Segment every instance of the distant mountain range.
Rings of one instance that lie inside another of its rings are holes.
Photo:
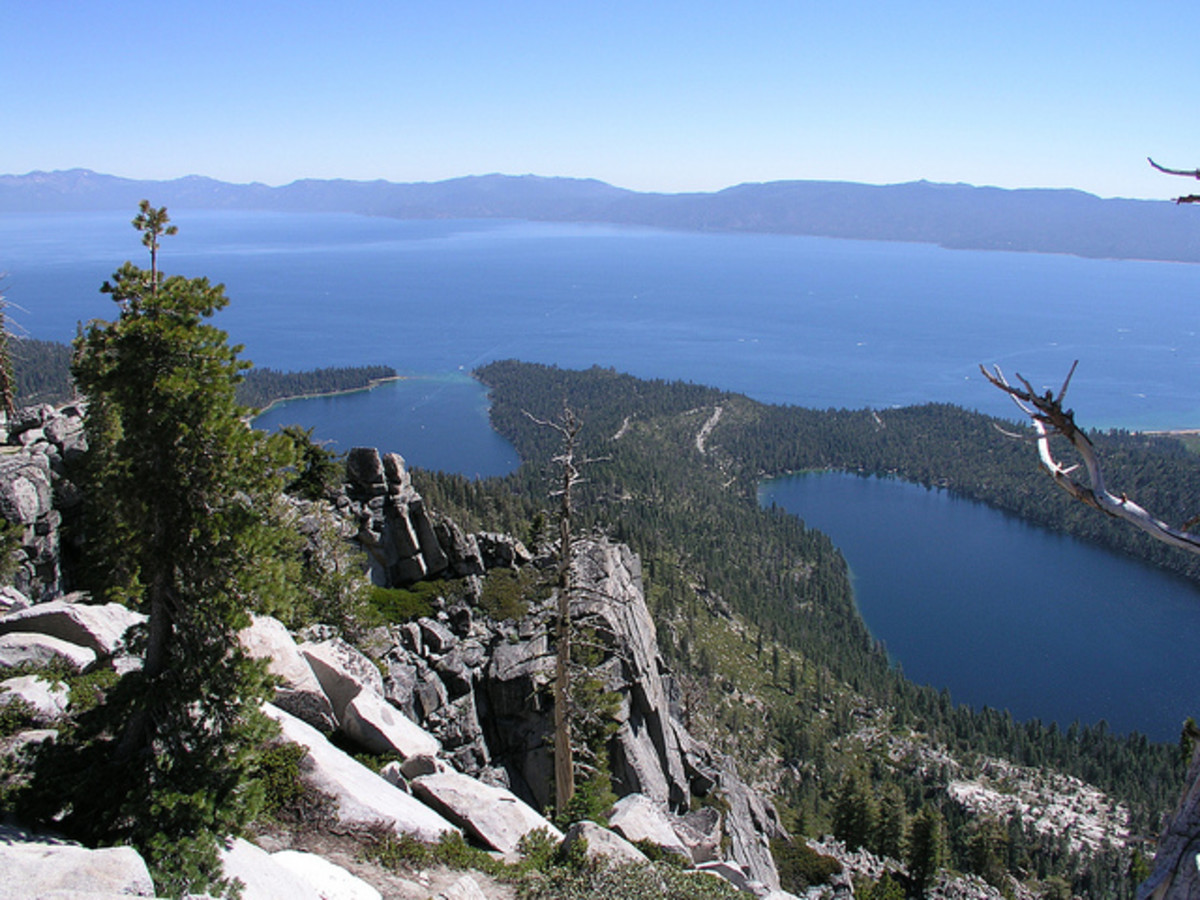
[[[846,182],[788,181],[738,185],[718,192],[670,194],[634,192],[591,179],[488,175],[424,183],[396,183],[384,181],[302,180],[277,188],[261,184],[233,184],[195,175],[168,181],[133,180],[77,169],[0,176],[0,212],[133,210],[142,197],[174,209],[223,209],[353,213],[411,219],[499,218],[559,222],[601,222],[693,231],[780,233],[856,239],[933,243],[947,248],[1062,253],[1088,257],[1200,262],[1200,211],[1165,201],[1103,199],[1080,191],[1059,189],[1012,190],[922,181],[882,186]]]

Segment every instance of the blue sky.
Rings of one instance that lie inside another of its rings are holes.
[[[921,179],[1014,187],[1076,187],[1102,196],[1171,197],[1195,185],[1149,171],[1146,155],[1180,168],[1200,166],[1200,59],[1191,46],[1197,19],[1194,3],[1172,2],[858,2],[571,2],[275,2],[268,0],[145,3],[0,0],[0,174],[78,167],[130,177],[163,179],[199,173],[229,181],[280,184],[304,177],[423,181],[490,172],[591,177],[636,190],[714,190],[750,180],[827,179],[888,183]]]

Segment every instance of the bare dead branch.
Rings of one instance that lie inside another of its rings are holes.
[[[992,373],[981,365],[980,370],[989,382],[1009,395],[1033,424],[1040,463],[1058,485],[1074,498],[1110,516],[1124,520],[1162,542],[1195,553],[1200,553],[1200,538],[1187,533],[1189,529],[1200,520],[1200,516],[1177,529],[1156,518],[1123,494],[1119,498],[1106,489],[1102,469],[1091,440],[1075,423],[1073,410],[1063,408],[1066,391],[1077,365],[1077,360],[1056,397],[1050,390],[1039,396],[1028,380],[1017,374],[1021,387],[1013,386],[996,365]],[[1073,476],[1080,466],[1065,466],[1054,457],[1049,441],[1052,435],[1060,435],[1068,441],[1079,455],[1087,477],[1085,482]]]
[[[1200,168],[1193,170],[1182,170],[1165,167],[1157,163],[1152,158],[1147,157],[1149,164],[1158,171],[1168,174],[1195,178],[1200,180]]]
[[[1149,164],[1155,169],[1166,174],[1194,178],[1200,180],[1200,168],[1193,170],[1187,170],[1173,169],[1159,165],[1151,158],[1147,157]],[[1173,198],[1177,204],[1193,203],[1200,202],[1200,195],[1194,194]]]

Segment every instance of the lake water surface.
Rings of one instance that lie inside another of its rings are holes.
[[[367,392],[283,404],[261,419],[265,428],[296,421],[343,449],[360,444],[398,451],[412,464],[483,476],[510,471],[517,455],[488,427],[485,392],[468,374],[476,365],[508,357],[572,367],[609,366],[640,376],[691,380],[749,394],[758,400],[815,407],[878,407],[944,401],[1011,417],[1015,411],[977,372],[978,363],[995,363],[1056,387],[1074,359],[1081,360],[1070,398],[1083,425],[1134,429],[1200,426],[1200,266],[972,251],[791,236],[677,233],[635,228],[494,221],[403,221],[346,215],[170,211],[181,232],[163,242],[163,270],[225,282],[232,303],[216,320],[257,364],[286,370],[380,362],[411,377]],[[915,679],[950,688],[956,699],[1010,709],[1017,717],[1097,721],[1173,739],[1200,686],[1185,661],[1200,612],[1195,590],[1150,568],[1033,528],[985,508],[903,484],[822,477],[764,486],[764,495],[831,534],[855,569],[859,605],[869,626]],[[116,314],[98,286],[125,259],[145,260],[127,213],[0,215],[0,263],[11,320],[34,337],[69,341],[80,322]],[[1078,575],[1078,586],[1065,596],[1053,571],[1034,567],[1038,558]]]
[[[956,701],[1008,710],[1019,719],[1092,723],[1104,718],[1117,731],[1137,730],[1164,741],[1176,738],[1183,719],[1200,711],[1200,670],[1187,664],[1194,635],[1200,634],[1200,590],[1193,583],[1137,561],[1034,526],[973,501],[906,482],[840,473],[811,473],[769,480],[760,487],[759,502],[781,506],[832,537],[851,567],[858,607],[873,634],[884,639],[891,655],[914,681],[949,688]]]

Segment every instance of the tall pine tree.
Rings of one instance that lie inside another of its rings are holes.
[[[149,615],[132,644],[144,657],[144,668],[123,678],[101,706],[44,763],[42,772],[60,780],[48,788],[68,800],[61,827],[92,843],[133,843],[147,856],[160,894],[202,891],[219,878],[218,841],[240,829],[256,809],[250,780],[255,750],[270,728],[258,705],[270,692],[264,665],[245,656],[236,637],[251,608],[278,612],[291,602],[294,532],[278,527],[274,514],[286,442],[268,438],[245,425],[233,392],[245,367],[223,332],[205,321],[228,303],[222,287],[203,278],[163,277],[157,270],[159,237],[174,231],[165,212],[144,201],[134,224],[152,255],[150,272],[127,262],[103,288],[120,307],[115,321],[93,321],[78,341],[74,376],[89,401],[85,538],[92,594],[124,603]]]

